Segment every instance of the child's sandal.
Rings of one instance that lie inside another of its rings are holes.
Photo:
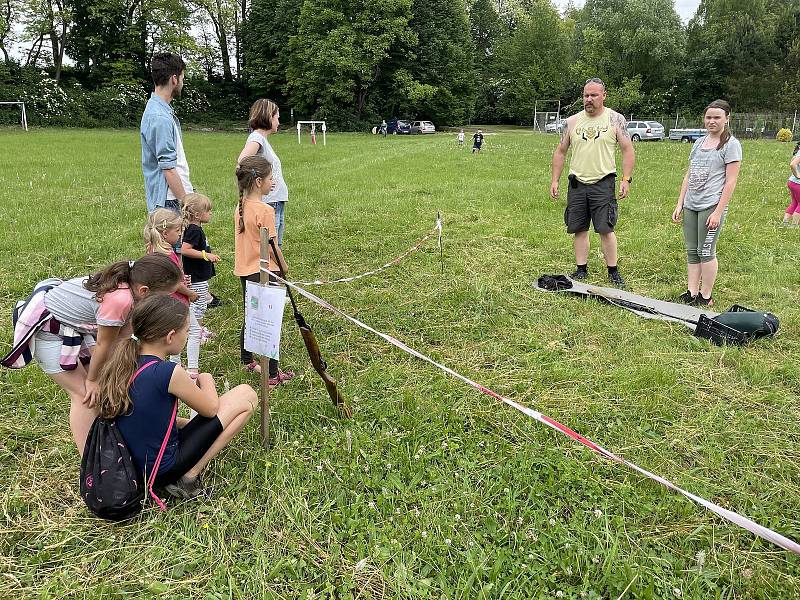
[[[261,372],[261,365],[256,361],[252,361],[249,363],[243,365],[243,368],[246,372],[250,372],[260,374]]]

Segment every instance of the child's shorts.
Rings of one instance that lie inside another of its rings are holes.
[[[63,340],[61,336],[53,333],[39,330],[35,335],[33,340],[34,344],[34,349],[33,356],[37,363],[45,374],[52,375],[61,373],[66,371],[60,365]],[[84,339],[90,347],[95,345],[94,338],[86,335]]]

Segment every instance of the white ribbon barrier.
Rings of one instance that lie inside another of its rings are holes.
[[[377,330],[349,315],[294,283],[286,281],[275,273],[271,274],[280,282],[291,287],[303,296],[327,310],[380,337],[401,350],[426,362],[475,389],[491,397],[496,399],[580,443],[594,452],[612,461],[622,464],[669,489],[679,493],[710,510],[723,518],[780,547],[800,555],[800,545],[794,541],[743,516],[686,491],[667,480],[609,451],[548,416],[507,398],[456,372],[448,367],[417,351],[394,337]]]
[[[427,240],[433,236],[435,232],[438,232],[438,246],[441,255],[442,249],[442,227],[441,218],[437,217],[436,225],[425,235],[406,251],[392,260],[375,269],[355,276],[342,278],[333,280],[319,279],[311,281],[302,281],[292,282],[296,285],[309,286],[314,285],[318,286],[341,283],[346,283],[358,280],[381,272],[389,268],[398,264],[410,255],[418,250]]]

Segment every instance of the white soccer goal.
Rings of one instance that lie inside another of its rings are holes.
[[[317,125],[319,125],[322,132],[323,144],[325,147],[326,143],[326,134],[327,128],[325,120],[321,121],[297,121],[296,126],[297,132],[298,144],[301,144],[301,129],[302,125],[310,125],[311,141],[312,144],[316,144],[316,137]]]
[[[21,112],[21,125],[25,131],[28,131],[28,127],[25,103],[21,101],[0,101],[0,105],[16,105],[20,106]]]
[[[560,133],[562,123],[561,112],[561,103],[559,99],[553,101],[536,101],[534,108],[534,120],[533,125],[535,130],[548,133]],[[549,109],[543,111],[537,110],[541,108]]]

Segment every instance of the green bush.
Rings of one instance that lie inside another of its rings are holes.
[[[793,138],[793,134],[791,130],[787,128],[782,128],[777,132],[776,136],[776,140],[782,142],[791,142]]]

